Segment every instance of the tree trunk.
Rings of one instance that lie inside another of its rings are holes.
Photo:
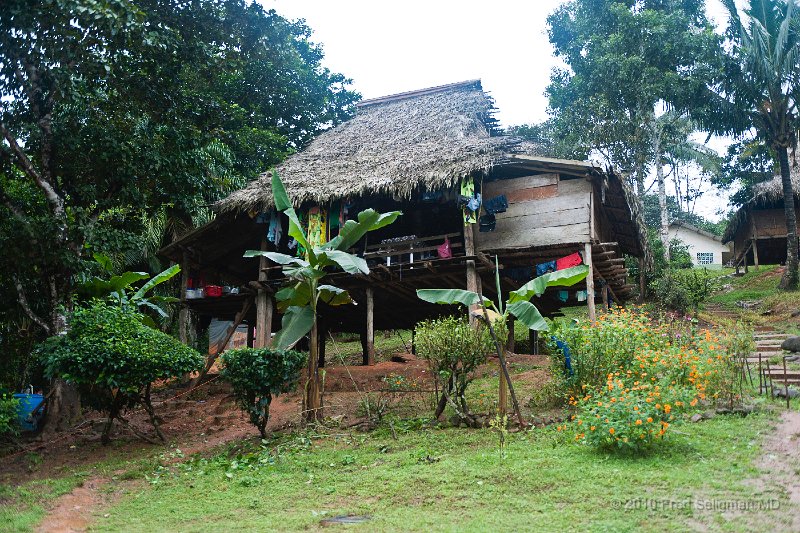
[[[658,188],[658,198],[660,214],[660,236],[664,249],[665,260],[670,261],[669,238],[669,215],[667,207],[666,190],[664,173],[662,159],[661,132],[657,126],[654,126],[653,139],[652,138]]]
[[[315,315],[315,319],[311,330],[309,334],[310,345],[307,372],[307,379],[304,394],[304,414],[307,421],[312,422],[322,419],[323,415],[322,407],[322,395],[319,368],[319,340],[317,319]]]
[[[793,189],[790,172],[787,147],[779,146],[778,151],[785,208],[785,218],[787,233],[787,247],[786,270],[780,284],[781,288],[787,290],[796,290],[798,287],[798,243],[796,215]]]
[[[46,422],[43,429],[42,436],[49,436],[55,433],[68,430],[81,416],[80,396],[76,387],[59,378],[55,378],[51,382],[48,397]],[[66,317],[61,311],[54,311],[52,321],[51,332],[55,335],[63,334],[67,330]]]

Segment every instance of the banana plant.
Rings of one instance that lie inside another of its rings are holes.
[[[290,282],[275,294],[279,311],[283,312],[281,328],[274,338],[274,346],[279,349],[288,349],[310,332],[310,346],[307,381],[304,396],[304,411],[308,420],[316,420],[322,416],[322,405],[321,382],[318,364],[318,317],[317,313],[319,302],[334,306],[348,304],[353,301],[346,290],[321,282],[331,269],[338,267],[350,274],[369,274],[370,270],[365,259],[346,252],[352,247],[368,232],[382,228],[394,222],[402,213],[398,211],[379,213],[371,209],[360,212],[355,220],[349,220],[341,228],[338,236],[324,244],[315,246],[310,245],[278,173],[273,171],[271,183],[275,208],[289,218],[288,235],[294,238],[306,251],[305,259],[281,253],[257,250],[246,250],[244,257],[264,257],[282,266],[282,272]]]
[[[76,284],[76,293],[81,299],[103,298],[125,309],[140,311],[146,308],[152,310],[164,321],[169,315],[163,304],[175,303],[180,300],[173,297],[151,294],[155,287],[171,279],[181,271],[179,264],[172,266],[152,277],[148,273],[128,271],[118,275],[111,275],[113,266],[106,255],[95,253],[93,257],[95,261],[107,275],[108,279],[98,276],[91,277]],[[146,325],[157,329],[156,323],[145,314],[143,320]],[[137,282],[147,280],[141,287],[134,287]]]
[[[505,379],[508,385],[515,411],[520,425],[525,426],[508,371],[502,347],[505,343],[497,338],[492,323],[501,320],[505,322],[512,316],[533,331],[548,331],[549,323],[530,300],[535,296],[540,297],[549,287],[574,285],[587,277],[589,270],[586,264],[545,274],[526,283],[516,290],[510,292],[508,300],[504,303],[501,296],[498,260],[495,256],[495,280],[498,300],[496,304],[478,293],[460,289],[417,289],[417,296],[424,301],[432,303],[449,305],[460,304],[468,308],[478,305],[482,312],[474,316],[484,321],[494,342]]]

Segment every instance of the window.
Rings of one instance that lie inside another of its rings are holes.
[[[702,265],[708,265],[713,264],[714,260],[714,254],[711,252],[697,252],[696,255],[697,260],[697,264]]]

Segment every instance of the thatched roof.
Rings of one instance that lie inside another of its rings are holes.
[[[740,227],[747,223],[749,212],[755,208],[762,208],[777,207],[783,204],[783,192],[781,176],[778,174],[771,179],[753,186],[753,197],[738,210],[728,224],[721,241],[725,243],[732,241]],[[800,169],[796,166],[792,166],[791,171],[791,177],[795,200],[800,200]]]
[[[521,144],[518,139],[497,134],[493,117],[493,100],[482,90],[480,79],[359,102],[355,118],[321,134],[300,152],[291,156],[277,168],[291,198],[298,204],[310,201],[320,202],[342,197],[381,193],[409,199],[413,190],[422,188],[433,190],[454,185],[462,176],[481,171],[488,172],[492,167],[506,159],[509,150]],[[265,173],[247,186],[217,203],[216,207],[219,212],[263,211],[272,206],[270,173]]]

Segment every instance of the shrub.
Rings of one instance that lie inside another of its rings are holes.
[[[718,276],[707,269],[703,269],[665,270],[660,278],[656,279],[652,284],[656,298],[666,308],[684,313],[691,311],[696,313],[706,299],[720,287]]]
[[[494,346],[486,327],[479,325],[473,327],[465,317],[447,317],[435,320],[425,321],[418,324],[415,331],[417,354],[428,361],[431,371],[442,380],[442,394],[434,416],[440,416],[448,404],[455,410],[458,416],[469,422],[473,421],[466,402],[466,390],[473,377],[474,370],[486,361],[488,353],[494,351]]]
[[[289,391],[294,387],[307,360],[307,354],[288,350],[242,348],[222,353],[222,377],[231,383],[235,397],[242,410],[248,413],[251,423],[258,428],[262,438],[266,437],[266,428],[269,418],[269,408],[273,397]]]
[[[143,324],[141,315],[133,310],[125,309],[94,300],[85,307],[76,308],[71,317],[68,334],[50,338],[36,350],[43,359],[47,377],[59,377],[76,385],[81,392],[81,400],[90,407],[108,414],[108,421],[102,434],[102,443],[108,443],[113,420],[117,419],[141,437],[150,440],[131,426],[122,416],[123,411],[136,405],[142,405],[148,413],[158,436],[164,440],[154,413],[150,398],[151,384],[157,380],[168,379],[195,371],[202,367],[204,360],[202,355],[171,337]]]
[[[14,398],[12,394],[2,393],[0,396],[0,437],[11,435],[16,435],[18,432],[18,425],[17,408],[19,403],[18,399]]]

